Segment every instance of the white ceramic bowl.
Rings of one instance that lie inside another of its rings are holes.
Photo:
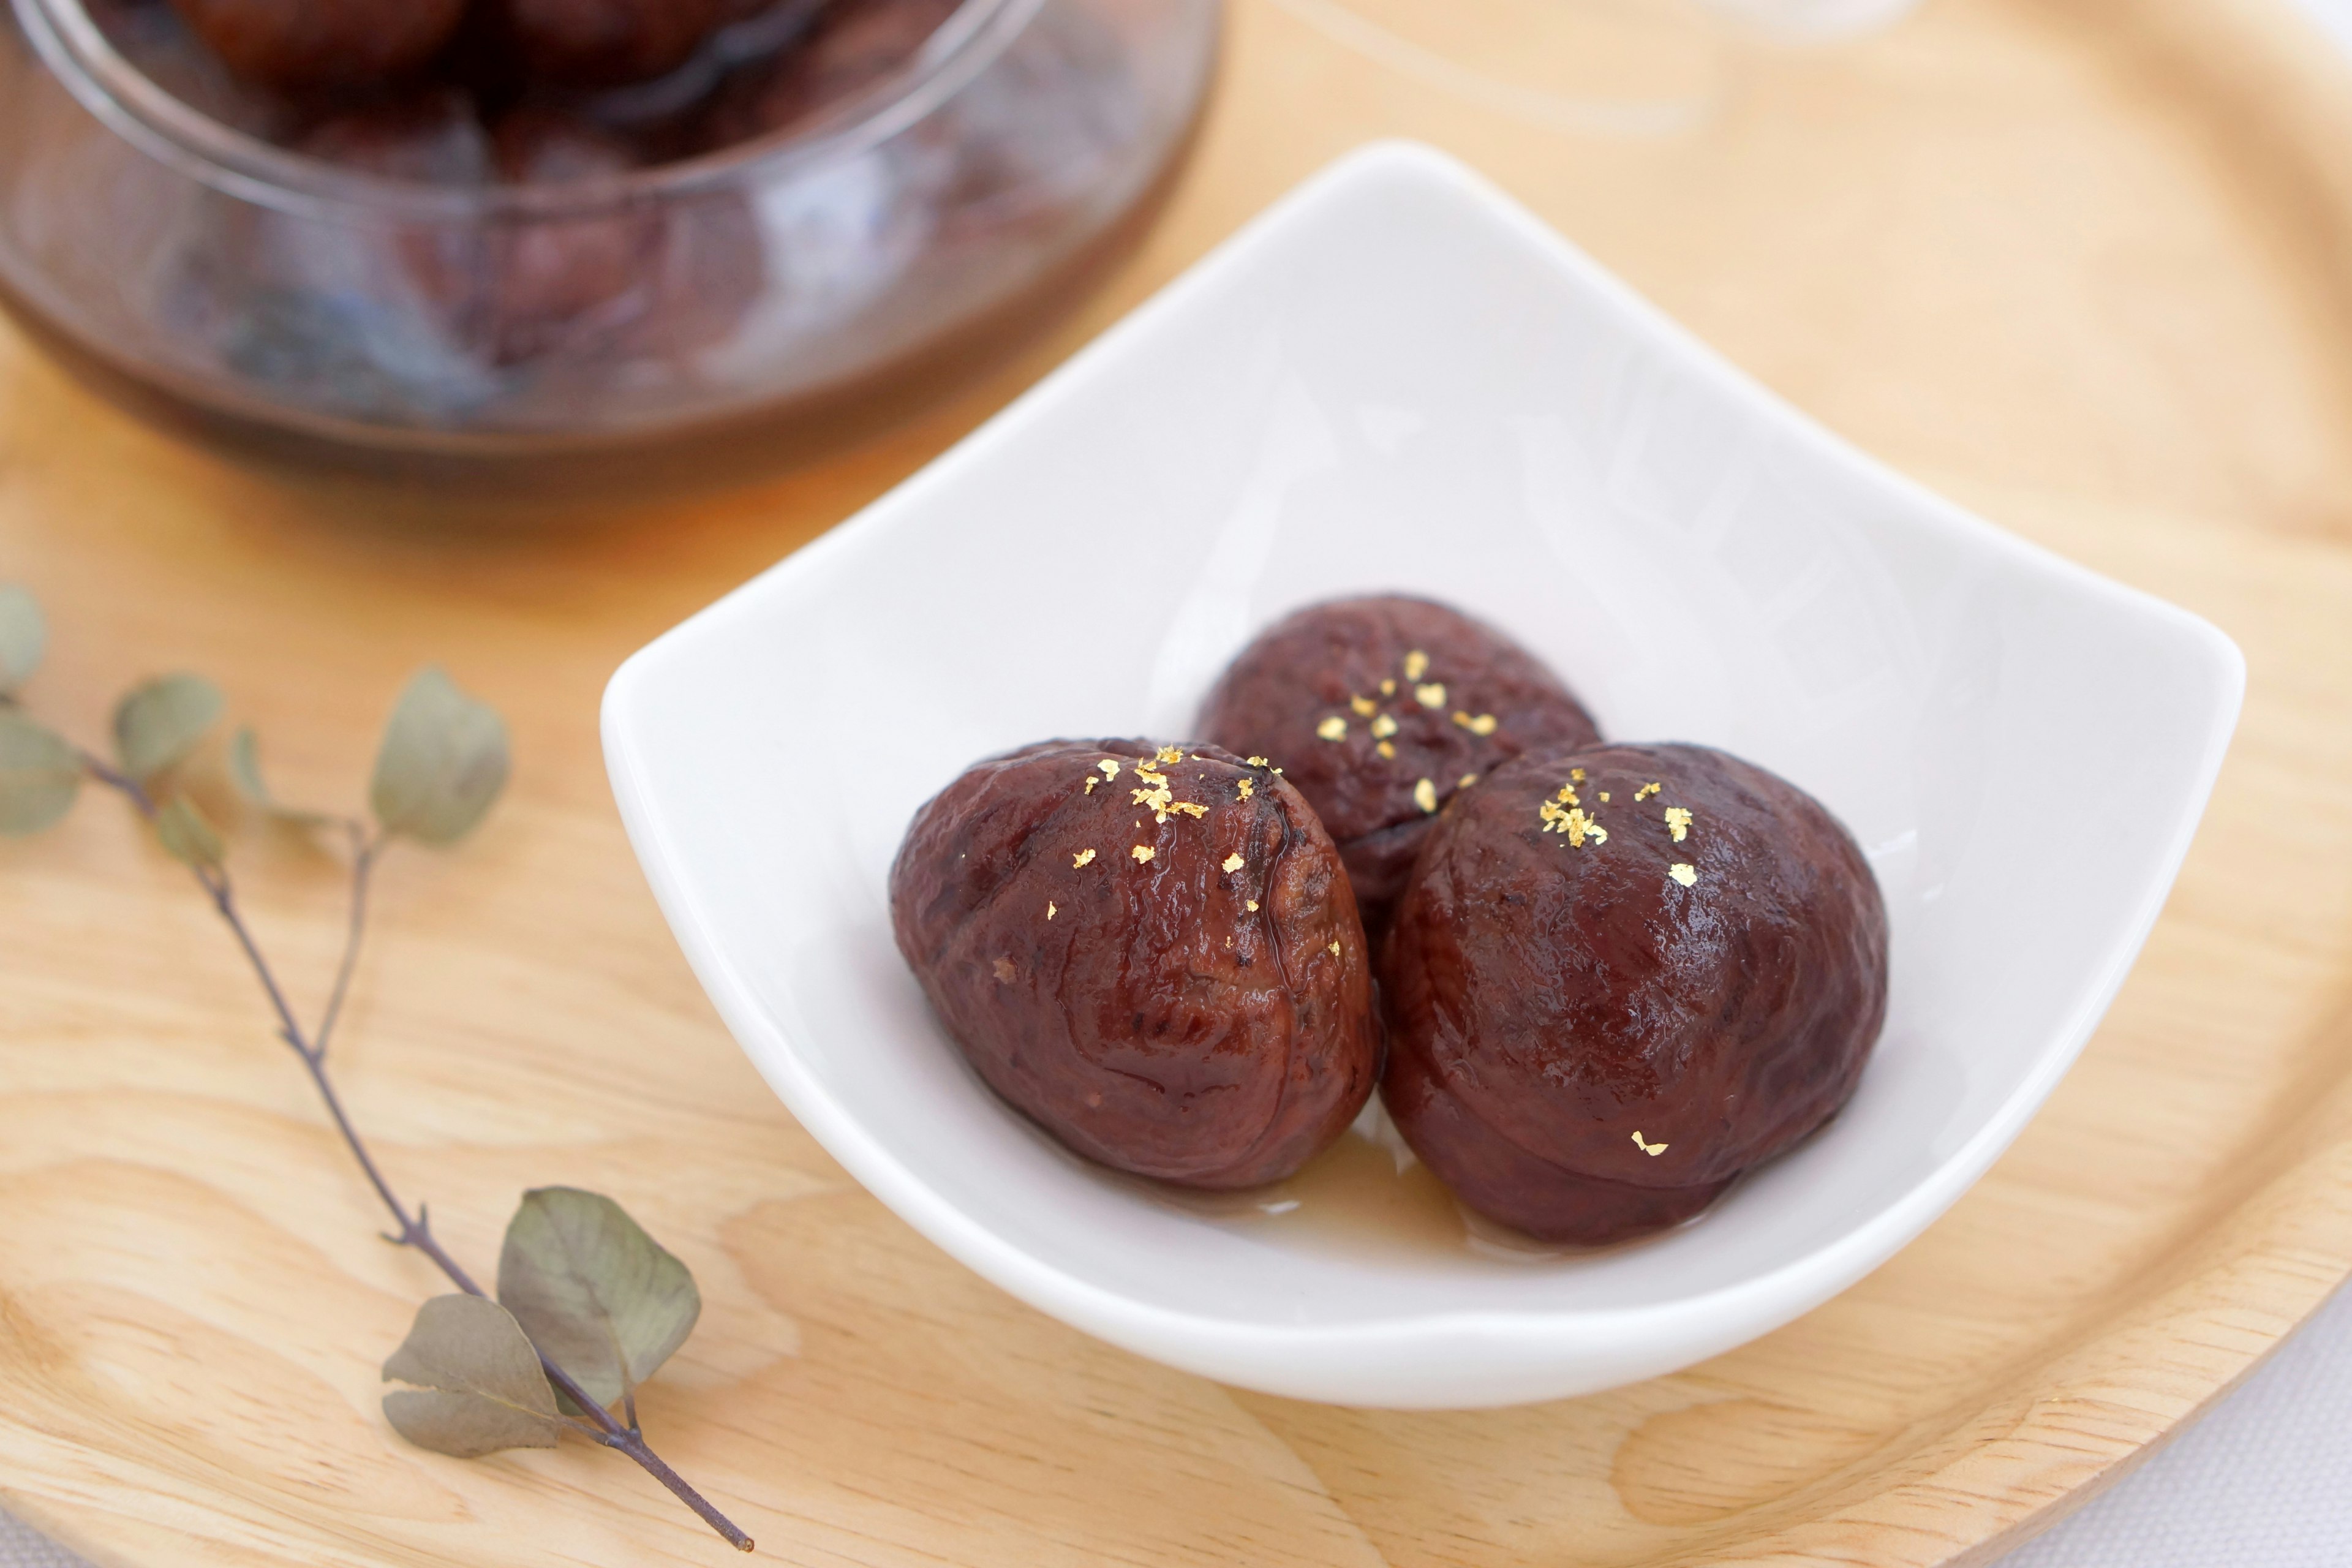
[[[1223,1381],[1313,1400],[1394,1406],[1479,1406],[1567,1395],[1668,1372],[1766,1332],[1850,1285],[1919,1233],[1987,1169],[2066,1071],[2137,955],[2191,837],[2240,708],[2242,660],[2212,626],[2011,539],[1843,445],[1719,359],[1479,178],[1430,151],[1390,144],[1354,154],[1297,192],[971,437],[859,516],[636,654],[612,680],[603,714],[608,766],[631,837],[677,935],[731,1030],[794,1114],[859,1181],[942,1248],[1024,1300],[1118,1345]],[[972,759],[1037,738],[1142,733],[1182,739],[1207,683],[1254,631],[1306,601],[1385,588],[1426,592],[1494,620],[1556,664],[1613,738],[1708,742],[1777,769],[1827,802],[1867,849],[1885,890],[1895,940],[1890,1022],[1855,1098],[1831,1126],[1685,1229],[1606,1254],[1519,1262],[1464,1249],[1352,1247],[1171,1201],[1069,1156],[990,1095],[935,1024],[889,935],[885,876],[910,813]]]

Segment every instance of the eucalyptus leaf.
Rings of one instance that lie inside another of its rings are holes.
[[[127,775],[143,782],[185,757],[216,721],[225,704],[221,693],[208,679],[191,674],[175,674],[149,681],[126,695],[115,709],[113,726],[119,762]]]
[[[502,790],[509,770],[506,725],[494,710],[459,690],[440,668],[428,667],[414,677],[403,693],[388,724],[375,766],[371,791],[372,808],[384,830],[440,847],[457,841],[478,823]]]
[[[616,1203],[597,1194],[553,1186],[527,1193],[506,1233],[499,1269],[499,1296],[539,1347],[602,1405],[608,1405],[648,1379],[690,1334],[700,1310],[699,1292],[687,1267],[651,1238]]]
[[[20,584],[0,584],[0,697],[12,695],[20,689],[40,665],[46,648],[47,632],[46,620],[34,595]]]
[[[227,748],[227,766],[230,779],[241,796],[250,805],[281,821],[299,826],[320,826],[333,820],[330,814],[282,805],[268,789],[259,767],[257,735],[249,725],[236,730]]]
[[[72,805],[82,777],[81,763],[72,748],[58,735],[17,711],[0,709],[0,835],[19,836],[39,832],[61,818]]]
[[[225,850],[221,837],[192,799],[183,794],[175,794],[158,809],[154,822],[157,836],[165,850],[177,859],[194,868],[211,868],[220,865]]]
[[[404,1437],[420,1447],[462,1458],[514,1447],[553,1447],[561,1431],[554,1395],[533,1346],[515,1319],[498,1303],[478,1296],[453,1293],[425,1301],[406,1339],[383,1366],[383,1378],[419,1386],[385,1394],[383,1404],[388,1420]]]

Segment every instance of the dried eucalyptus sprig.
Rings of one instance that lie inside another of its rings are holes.
[[[328,1069],[329,1044],[347,995],[363,934],[370,875],[387,846],[401,838],[436,847],[455,843],[479,823],[503,789],[509,767],[506,730],[499,715],[431,668],[418,673],[399,698],[382,742],[370,787],[371,821],[282,805],[265,785],[255,732],[241,728],[226,747],[230,781],[254,808],[297,830],[342,837],[351,856],[350,912],[341,956],[315,1030],[306,1034],[239,910],[220,832],[179,784],[177,771],[220,720],[226,702],[209,680],[183,673],[148,681],[123,697],[112,715],[112,762],[76,746],[26,714],[17,695],[42,660],[47,631],[37,601],[22,587],[0,584],[0,835],[31,835],[63,818],[86,778],[119,792],[135,807],[166,851],[188,868],[235,937],[261,984],[282,1039],[301,1060],[336,1127],[395,1225],[385,1239],[422,1251],[462,1292],[428,1300],[383,1369],[384,1380],[409,1385],[383,1396],[386,1418],[411,1443],[466,1458],[516,1447],[553,1447],[566,1428],[635,1459],[735,1547],[749,1552],[753,1542],[652,1451],[639,1428],[635,1391],[689,1336],[701,1304],[691,1273],[608,1197],[560,1186],[529,1192],[507,1228],[493,1300],[439,1243],[422,1204],[413,1211],[397,1196],[351,1121]]]

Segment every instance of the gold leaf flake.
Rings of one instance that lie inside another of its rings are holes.
[[[1377,754],[1384,760],[1393,760],[1396,755],[1396,752],[1392,742],[1382,739],[1376,747]]]
[[[1236,781],[1238,799],[1246,801],[1252,797],[1254,791],[1254,781],[1245,776]]]
[[[1589,837],[1595,845],[1607,842],[1608,833],[1593,817],[1576,805],[1570,805],[1564,810],[1551,801],[1539,804],[1539,815],[1546,825],[1540,831],[1566,834],[1571,847],[1582,847]]]
[[[1074,858],[1073,865],[1075,868],[1081,868],[1091,863],[1096,858],[1096,850],[1090,847],[1078,852]]]
[[[1457,789],[1466,789],[1476,783],[1480,775],[1474,773],[1462,774],[1457,782]]]
[[[1345,718],[1336,714],[1326,718],[1318,726],[1316,732],[1318,737],[1328,742],[1339,742],[1346,737],[1348,726]]]
[[[1196,819],[1204,818],[1209,808],[1204,805],[1186,802],[1171,802],[1168,807],[1169,811],[1189,815]]]
[[[1498,721],[1494,714],[1489,713],[1473,716],[1465,711],[1456,710],[1452,715],[1453,722],[1478,736],[1487,736],[1493,734],[1498,727]]]
[[[1570,775],[1571,782],[1580,783],[1585,781],[1586,773],[1581,768],[1571,768]]]
[[[1633,799],[1637,803],[1650,795],[1660,793],[1662,786],[1660,783],[1654,781],[1638,788]]]
[[[1155,858],[1156,850],[1150,846],[1137,845],[1131,850],[1132,858],[1139,863],[1148,863]]]
[[[1245,759],[1246,763],[1253,767],[1263,767],[1267,765],[1267,758],[1258,755],[1253,755]]]
[[[1230,854],[1222,864],[1223,870],[1229,873],[1241,869],[1244,864],[1244,858],[1236,850]]]
[[[1086,778],[1083,793],[1090,795],[1092,791],[1101,781],[1090,774]]]
[[[1120,765],[1116,760],[1105,759],[1098,762],[1096,766],[1103,774],[1106,780],[1115,779],[1120,770]]]
[[[1383,713],[1373,720],[1370,727],[1370,733],[1377,739],[1384,739],[1393,735],[1399,727],[1395,719],[1391,715]]]
[[[1689,809],[1676,806],[1664,808],[1664,818],[1670,829],[1674,842],[1681,842],[1685,840],[1693,819],[1693,814]]]
[[[1408,652],[1404,657],[1402,667],[1405,679],[1417,682],[1427,670],[1429,664],[1428,656],[1423,650],[1415,649]]]
[[[1646,1142],[1640,1131],[1634,1131],[1632,1135],[1633,1140],[1644,1154],[1654,1157],[1665,1152],[1668,1147],[1667,1143],[1662,1142],[1654,1143]]]
[[[1425,709],[1436,710],[1444,708],[1446,699],[1446,689],[1443,683],[1433,682],[1415,686],[1415,700]]]
[[[1255,900],[1246,900],[1244,908],[1251,912],[1256,912],[1260,907]]]
[[[1688,863],[1676,863],[1669,867],[1669,875],[1677,883],[1686,888],[1694,885],[1696,879],[1696,867]]]
[[[1360,717],[1370,717],[1376,710],[1376,703],[1370,699],[1360,696],[1352,696],[1350,700],[1350,708]]]
[[[1598,798],[1600,802],[1605,804],[1610,802],[1611,798],[1611,793],[1606,791],[1600,792]]]
[[[1393,679],[1385,679],[1380,682],[1379,690],[1382,697],[1391,697],[1395,694],[1396,683]]]
[[[1335,957],[1339,956],[1342,951],[1341,944],[1339,941],[1335,940],[1328,944],[1328,952]]]
[[[1412,797],[1416,805],[1425,813],[1434,813],[1438,807],[1438,801],[1434,785],[1431,779],[1423,778],[1417,782],[1412,790]]]
[[[1049,900],[1045,919],[1049,921],[1054,919],[1057,911],[1057,905]]]
[[[1180,748],[1163,746],[1157,749],[1156,761],[1162,767],[1183,761],[1183,753]]]

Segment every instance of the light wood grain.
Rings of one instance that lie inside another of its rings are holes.
[[[1916,1564],[1976,1563],[2084,1495],[2239,1377],[2352,1268],[2352,116],[2342,67],[2298,22],[2250,0],[1939,0],[1888,36],[1815,51],[1742,47],[1716,119],[1659,141],[1566,137],[1364,58],[1276,0],[1240,0],[1222,91],[1193,167],[1145,250],[1075,322],[971,396],[854,456],[748,490],[583,517],[299,484],[239,470],[129,426],[0,335],[0,573],[41,593],[58,631],[34,703],[93,739],[114,691],[157,668],[197,666],[224,681],[291,796],[354,804],[379,716],[410,668],[439,658],[511,716],[519,763],[511,798],[459,853],[394,859],[339,1054],[349,1096],[395,1177],[478,1264],[523,1186],[569,1181],[614,1193],[691,1263],[709,1302],[701,1330],[646,1397],[648,1430],[782,1562],[810,1564]],[[1478,164],[1760,377],[1870,449],[2034,539],[2210,616],[2242,642],[2252,671],[2244,726],[2175,899],[2111,1017],[2041,1119],[1952,1215],[1863,1285],[1779,1334],[1682,1374],[1559,1405],[1469,1415],[1359,1414],[1234,1393],[1115,1352],[1040,1317],[953,1266],[856,1188],[782,1113],[724,1036],[663,929],[614,820],[595,744],[601,683],[637,644],[874,497],[1315,166],[1381,133],[1421,135]],[[725,1550],[639,1473],[582,1445],[467,1465],[404,1447],[379,1416],[376,1367],[436,1279],[393,1247],[221,933],[175,869],[95,799],[58,834],[0,851],[0,1500],[109,1566],[719,1562]],[[332,863],[250,833],[238,859],[264,941],[314,999],[334,955],[341,887]]]

